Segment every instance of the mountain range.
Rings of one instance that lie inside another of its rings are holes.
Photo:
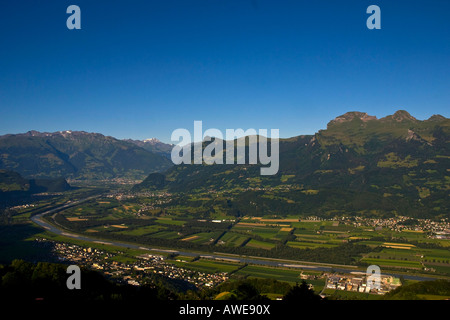
[[[279,172],[272,176],[260,176],[259,165],[183,165],[173,166],[164,173],[152,173],[141,183],[135,186],[133,190],[168,190],[172,192],[221,192],[238,188],[240,192],[233,194],[233,204],[245,213],[256,212],[256,207],[265,214],[286,214],[302,212],[306,214],[360,213],[399,214],[418,216],[449,216],[450,164],[450,119],[436,114],[425,121],[418,120],[405,111],[401,110],[393,114],[380,119],[361,112],[348,112],[330,121],[325,129],[313,135],[303,135],[287,139],[280,139]],[[227,147],[224,142],[224,155]]]
[[[97,133],[89,133],[81,131],[63,131],[51,133],[43,133],[35,131],[30,131],[23,134],[9,134],[0,136],[0,169],[14,171],[28,178],[57,178],[62,177],[74,179],[110,179],[117,178],[142,179],[151,172],[162,171],[170,167],[173,163],[160,152],[152,152],[129,141],[124,141]],[[158,150],[162,148],[158,143]]]
[[[260,165],[238,164],[219,165],[193,164],[174,165],[168,158],[172,145],[165,144],[156,139],[138,140],[121,140],[100,134],[77,131],[63,131],[51,133],[32,131],[22,134],[11,134],[0,136],[0,169],[16,172],[26,180],[64,178],[89,180],[123,178],[145,180],[133,187],[134,191],[164,190],[186,194],[236,191],[229,199],[237,211],[258,214],[285,214],[296,213],[329,215],[336,213],[349,213],[402,214],[414,216],[449,217],[450,163],[450,119],[437,114],[426,120],[418,120],[405,111],[401,110],[380,119],[362,112],[348,112],[330,121],[325,129],[311,135],[303,135],[279,140],[279,172],[272,176],[260,176]],[[239,138],[234,144],[246,144],[246,157],[249,149],[249,138]],[[224,159],[226,155],[226,144],[223,140]]]

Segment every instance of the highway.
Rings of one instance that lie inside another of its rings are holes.
[[[259,257],[242,256],[222,253],[206,253],[182,251],[170,249],[156,248],[147,247],[142,245],[95,238],[83,235],[79,235],[66,230],[61,227],[49,223],[42,218],[46,215],[55,214],[62,210],[75,206],[95,198],[100,197],[100,195],[90,197],[65,204],[61,206],[33,216],[30,218],[34,223],[47,230],[55,234],[71,238],[99,244],[110,245],[126,248],[145,250],[150,252],[159,253],[173,253],[186,256],[194,257],[199,256],[206,259],[219,260],[240,263],[244,263],[275,267],[282,267],[304,269],[308,269],[327,272],[334,270],[335,272],[346,273],[364,272],[365,270],[359,269],[355,266],[305,262],[306,261],[298,261],[279,259],[266,259]],[[382,273],[388,275],[392,275],[396,277],[402,276],[406,279],[423,281],[428,280],[432,280],[435,278],[403,274]]]

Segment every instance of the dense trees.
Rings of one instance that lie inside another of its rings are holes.
[[[151,275],[147,280],[148,284],[138,287],[127,285],[122,285],[109,281],[98,272],[82,268],[80,290],[69,290],[65,284],[69,275],[66,272],[67,265],[43,262],[39,262],[35,264],[21,260],[14,260],[8,265],[0,265],[0,300],[5,301],[15,301],[30,302],[37,299],[52,302],[65,302],[97,301],[112,302],[116,301],[143,302],[150,303],[164,300],[193,299],[211,300],[221,293],[226,293],[224,299],[233,300],[260,301],[269,299],[263,293],[276,293],[284,296],[287,301],[295,303],[297,299],[312,300],[321,300],[304,282],[300,285],[292,286],[290,284],[272,279],[260,279],[256,278],[228,281],[212,289],[196,290],[192,287],[189,291],[160,275]]]
[[[291,285],[285,282],[281,282],[274,279],[247,278],[249,279],[242,279],[235,281],[229,281],[224,283],[220,285],[216,288],[212,290],[214,296],[215,295],[221,292],[230,292],[236,294],[236,298],[241,297],[245,294],[249,296],[251,291],[254,293],[254,297],[263,293],[276,293],[281,295],[281,296],[285,294],[291,289]],[[237,292],[242,292],[238,295]],[[252,287],[254,289],[248,289]]]
[[[265,294],[269,293],[278,295],[288,302],[294,304],[301,300],[310,301],[319,301],[323,299],[311,289],[309,287],[307,283],[303,281],[300,285],[291,286],[289,283],[278,281],[274,279],[249,278],[232,281],[228,281],[215,288],[203,291],[199,293],[199,297],[203,299],[236,300],[245,300],[249,301],[253,300],[269,300]]]
[[[426,295],[436,296],[434,295],[446,296],[450,296],[450,281],[440,279],[442,280],[428,281],[423,281],[402,286],[386,294],[384,297],[385,300],[415,300],[426,299]]]
[[[290,303],[303,302],[316,302],[322,300],[322,298],[313,291],[304,280],[300,285],[298,283],[293,287],[284,295],[283,300]]]
[[[82,269],[81,280],[81,290],[69,290],[65,284],[69,275],[66,272],[67,265],[42,262],[35,264],[20,260],[14,260],[9,266],[0,266],[0,299],[25,302],[40,299],[47,301],[71,301],[75,302],[86,301],[142,301],[150,302],[154,300],[172,300],[178,297],[176,293],[170,290],[166,286],[155,283],[150,286],[137,287],[117,284],[109,281],[100,274],[94,271]]]
[[[8,265],[0,265],[0,301],[13,301],[30,302],[37,299],[52,302],[80,302],[97,301],[112,302],[116,301],[151,304],[159,301],[184,299],[193,300],[212,300],[218,298],[227,300],[246,301],[263,301],[268,299],[265,293],[279,294],[287,304],[292,306],[302,302],[316,303],[323,300],[318,294],[313,291],[305,281],[293,285],[272,279],[264,279],[254,278],[229,280],[214,288],[199,290],[192,288],[188,291],[184,288],[159,275],[153,275],[148,278],[147,284],[139,287],[128,285],[123,285],[109,281],[96,271],[82,269],[81,280],[81,290],[69,290],[66,285],[67,276],[66,265],[53,263],[39,262],[35,264],[21,260],[14,260]],[[424,281],[402,286],[384,295],[384,300],[410,300],[425,299],[429,296],[450,296],[450,282],[446,280],[437,280],[433,281]]]

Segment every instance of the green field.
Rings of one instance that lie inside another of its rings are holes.
[[[332,244],[327,244],[311,242],[290,241],[289,241],[286,244],[291,247],[303,249],[308,248],[314,249],[315,248],[321,247],[330,248],[335,247],[338,245]]]
[[[241,234],[232,232],[228,232],[219,239],[225,243],[223,244],[219,244],[222,245],[234,247],[238,247],[242,245],[248,238],[248,237]]]
[[[375,265],[392,267],[409,268],[421,269],[422,265],[417,261],[409,261],[397,260],[379,259],[363,258],[362,261],[366,262],[366,263]]]
[[[227,262],[223,261],[211,260],[200,259],[193,262],[173,262],[178,266],[205,273],[231,272],[239,268],[242,265],[238,263]]]
[[[183,237],[183,241],[187,241],[197,243],[203,244],[207,244],[211,243],[215,240],[220,236],[222,232],[218,231],[219,232],[203,232],[190,235],[186,237]]]
[[[167,225],[177,225],[181,226],[185,224],[185,221],[183,220],[175,220],[171,218],[158,218],[157,221],[157,223]]]
[[[300,275],[300,270],[294,270],[277,268],[273,268],[261,266],[248,265],[235,273],[237,275],[242,275],[252,277],[266,278],[275,279],[280,281],[284,281],[292,283],[301,282]]]
[[[378,300],[382,298],[382,296],[374,294],[364,293],[349,291],[330,289],[326,288],[323,292],[329,299],[338,300]]]
[[[252,239],[245,245],[248,247],[262,249],[269,250],[275,247],[275,244]]]
[[[251,234],[256,235],[262,238],[267,239],[274,239],[277,235],[279,232],[280,228],[274,228],[270,227],[268,228],[264,227],[248,226],[241,226],[237,225],[232,229],[241,230],[247,230],[251,231],[247,233]]]
[[[425,266],[428,268],[436,270],[438,272],[446,274],[450,274],[450,265],[448,264],[444,265],[440,264],[435,264],[425,263]]]
[[[116,231],[122,234],[140,236],[155,233],[160,231],[166,229],[164,226],[154,225],[149,225],[151,226],[140,227],[138,228],[118,230]]]
[[[450,296],[432,295],[422,294],[418,294],[417,297],[424,300],[449,300],[450,298]]]
[[[177,232],[173,231],[165,230],[164,231],[160,231],[153,234],[152,233],[152,237],[167,239],[175,239],[180,238],[180,236]]]

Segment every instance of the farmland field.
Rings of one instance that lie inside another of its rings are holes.
[[[254,248],[269,250],[273,248],[275,245],[271,243],[261,241],[253,239],[247,243],[246,246]]]
[[[225,243],[222,245],[237,247],[242,245],[248,238],[247,236],[244,236],[238,233],[234,233],[230,231],[231,232],[228,232],[219,239]]]
[[[422,265],[417,261],[409,261],[397,260],[379,259],[375,259],[363,258],[362,261],[366,262],[369,264],[384,266],[414,268],[421,269]]]
[[[177,232],[173,231],[162,231],[152,234],[153,237],[161,238],[166,239],[176,239],[180,237],[180,236]]]
[[[237,269],[241,266],[241,264],[222,261],[210,260],[201,259],[193,262],[184,263],[182,262],[176,262],[175,264],[183,267],[197,271],[208,273],[212,273],[225,272],[229,273]]]
[[[332,244],[327,244],[312,242],[308,242],[292,241],[288,241],[286,244],[293,247],[298,248],[304,249],[305,248],[312,248],[323,247],[330,248],[335,247],[338,245]]]
[[[124,234],[140,236],[157,232],[165,229],[165,227],[157,225],[151,225],[149,226],[141,227],[129,230],[125,230],[119,231]]]
[[[341,252],[345,255],[349,249],[350,259],[344,262],[359,272],[370,264],[379,265],[383,272],[396,274],[443,277],[450,275],[450,252],[447,245],[449,241],[431,238],[428,234],[419,232],[397,232],[383,228],[357,227],[334,221],[300,221],[296,219],[281,219],[270,217],[258,217],[214,220],[192,214],[193,210],[177,211],[176,206],[164,211],[156,209],[148,210],[146,214],[137,214],[139,209],[130,199],[123,203],[112,199],[99,199],[74,208],[70,208],[55,215],[54,223],[60,223],[66,228],[80,234],[86,233],[99,239],[123,241],[131,243],[136,242],[145,247],[174,249],[179,250],[184,256],[173,255],[169,252],[161,252],[166,262],[184,270],[189,274],[196,272],[208,274],[231,281],[256,278],[276,280],[293,284],[301,282],[307,272],[307,282],[312,285],[316,293],[322,292],[328,271],[322,271],[322,264],[316,269],[288,268],[289,264],[266,265],[244,264],[254,258],[244,259],[241,263],[236,260],[239,255],[266,258],[273,263],[278,251],[286,250],[287,254],[279,259],[333,263],[333,252]],[[140,255],[149,251],[120,248],[98,242],[84,245],[116,253],[110,260],[119,263],[132,264],[138,261]],[[332,299],[379,299],[378,295],[327,289],[323,291]],[[40,232],[49,239],[82,243],[84,242]],[[211,256],[222,253],[230,255],[230,259],[215,260]],[[11,247],[18,252],[23,249],[24,254],[31,254],[32,248]],[[16,218],[30,216],[30,211],[23,210]],[[365,251],[353,253],[354,247],[366,247]],[[423,295],[422,299],[440,299],[443,298]],[[277,298],[281,295],[269,293],[270,297]],[[347,245],[351,245],[343,251],[338,251]],[[195,258],[186,252],[198,254]],[[215,217],[222,215],[215,211]],[[291,252],[299,255],[291,257]]]
[[[329,299],[344,300],[354,299],[363,300],[378,300],[382,298],[382,296],[366,293],[364,293],[349,291],[330,289],[325,289],[323,293],[327,295]]]
[[[243,268],[236,272],[236,275],[243,275],[255,277],[276,279],[276,280],[289,282],[294,283],[301,281],[300,277],[300,273],[298,270],[278,269],[266,267],[249,265]]]
[[[149,198],[130,199],[119,201],[113,198],[101,198],[84,203],[76,208],[70,208],[56,215],[56,222],[70,230],[81,233],[86,233],[107,239],[116,239],[150,245],[202,251],[215,251],[228,253],[316,262],[358,265],[362,267],[375,263],[386,270],[408,270],[412,272],[432,273],[438,275],[450,275],[450,254],[448,248],[450,241],[441,239],[433,239],[427,233],[410,230],[394,231],[386,227],[358,226],[347,221],[327,220],[309,220],[290,215],[286,217],[269,216],[247,216],[236,218],[223,213],[223,208],[214,203],[214,211],[209,218],[197,204],[211,198],[208,194],[202,194],[181,205],[168,206],[165,210],[154,208],[142,211],[137,203],[153,206],[156,200]],[[345,259],[341,259],[345,253],[334,254],[346,246],[353,248],[364,248],[362,253],[349,254]],[[139,210],[144,213],[138,215]]]

